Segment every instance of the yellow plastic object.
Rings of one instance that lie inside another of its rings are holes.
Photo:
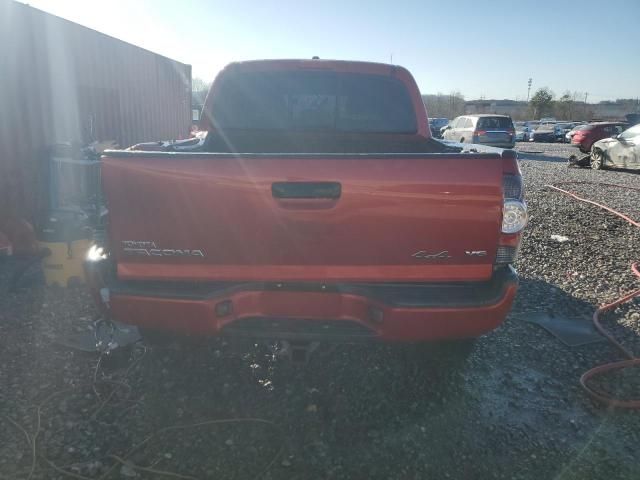
[[[71,284],[76,284],[85,283],[85,278],[83,264],[90,242],[86,239],[80,239],[69,242],[39,242],[41,248],[46,248],[51,253],[43,258],[43,268],[47,285],[59,285],[65,287]]]

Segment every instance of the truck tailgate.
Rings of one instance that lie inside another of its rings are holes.
[[[491,276],[500,230],[502,211],[502,160],[498,154],[385,154],[350,155],[165,153],[147,152],[108,152],[103,158],[102,179],[109,210],[109,241],[120,279],[219,281],[421,282],[486,280]]]

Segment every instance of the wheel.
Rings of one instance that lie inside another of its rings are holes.
[[[463,138],[461,138],[459,143],[465,143],[465,139]]]
[[[595,170],[599,170],[603,168],[604,161],[604,157],[603,152],[599,149],[593,148],[591,152],[590,159],[590,164],[591,168]]]

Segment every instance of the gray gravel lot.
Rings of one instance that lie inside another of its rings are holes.
[[[448,357],[419,364],[394,346],[343,346],[318,352],[305,367],[292,366],[261,347],[216,342],[212,345],[153,347],[138,345],[125,355],[110,360],[96,370],[97,358],[55,344],[55,337],[87,328],[95,311],[85,290],[35,287],[0,296],[0,478],[28,479],[35,454],[34,479],[72,478],[65,471],[82,478],[177,478],[157,473],[165,470],[191,478],[298,478],[639,479],[637,448],[640,443],[640,412],[607,411],[589,401],[577,383],[584,370],[621,357],[606,342],[570,349],[538,327],[522,321],[518,315],[542,311],[560,315],[583,315],[588,319],[594,307],[640,285],[628,266],[640,257],[640,232],[612,215],[545,189],[544,184],[565,181],[598,181],[640,187],[640,175],[627,172],[567,169],[565,160],[573,148],[554,144],[518,144],[531,217],[517,266],[522,280],[514,311],[501,328],[479,339],[469,360],[457,370],[448,365]],[[636,301],[607,316],[605,322],[622,342],[640,355],[640,302]],[[638,194],[613,188],[579,185],[570,189],[640,217]],[[607,379],[607,387],[624,394],[640,396],[640,369]],[[569,237],[563,244],[551,239],[552,233]],[[168,425],[198,425],[166,430]],[[115,459],[129,456],[123,465]]]

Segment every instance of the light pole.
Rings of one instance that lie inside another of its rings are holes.
[[[584,111],[585,119],[587,119],[587,104],[588,92],[585,92],[584,103]]]
[[[532,86],[532,78],[529,78],[528,81],[528,88],[527,99],[527,103],[529,102],[531,86]]]

